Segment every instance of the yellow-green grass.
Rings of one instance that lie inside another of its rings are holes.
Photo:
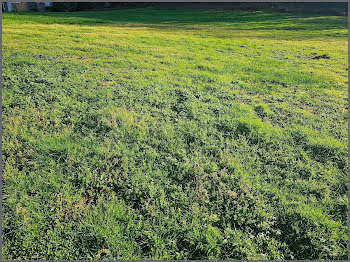
[[[210,11],[189,11],[144,8],[101,12],[3,14],[3,252],[3,259],[347,259],[347,169],[348,117],[347,80],[347,17],[328,16],[324,17],[256,12]]]

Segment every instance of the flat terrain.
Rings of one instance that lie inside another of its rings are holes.
[[[213,11],[190,11],[145,8],[124,10],[68,13],[3,13],[3,175],[3,259],[347,259],[348,107],[347,85],[348,67],[347,17],[327,16],[323,17],[255,12]]]

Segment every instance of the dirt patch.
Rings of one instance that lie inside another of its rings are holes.
[[[316,60],[321,59],[330,59],[330,56],[329,56],[325,54],[323,55],[321,55],[313,57],[312,59],[318,59]]]

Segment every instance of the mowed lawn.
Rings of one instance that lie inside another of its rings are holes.
[[[3,13],[3,86],[3,163],[3,206],[3,259],[347,259],[348,107],[348,40],[347,17],[226,11],[186,11],[149,8],[123,10],[67,13]]]

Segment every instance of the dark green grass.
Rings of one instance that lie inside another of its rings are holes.
[[[146,8],[105,12],[3,14],[3,259],[347,259],[347,181],[348,106],[347,91],[347,17],[315,17],[257,12],[187,11]],[[314,59],[327,54],[329,59]]]
[[[312,16],[305,14],[265,13],[261,11],[236,11],[233,16],[232,11],[216,11],[210,10],[206,11],[176,10],[171,10],[152,8],[140,8],[135,10],[100,11],[48,13],[32,13],[6,14],[11,20],[4,21],[5,24],[17,23],[42,24],[63,24],[94,25],[97,23],[115,23],[113,22],[152,24],[183,24],[190,25],[203,24],[236,26],[240,29],[285,29],[294,30],[298,29],[309,30],[343,29],[347,26],[346,17],[336,16]]]

